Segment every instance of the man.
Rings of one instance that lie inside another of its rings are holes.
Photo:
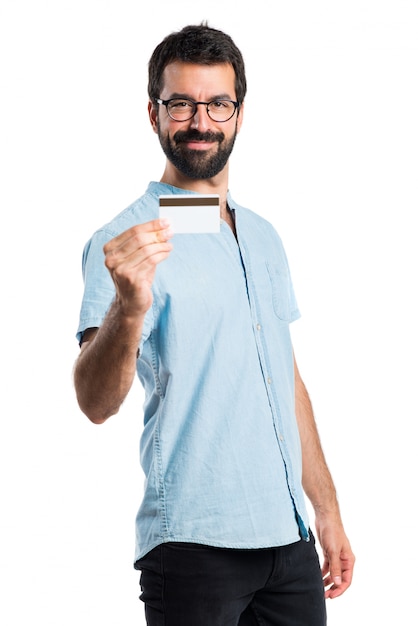
[[[144,426],[141,442],[141,462],[146,478],[143,500],[137,515],[135,566],[141,573],[141,589],[149,626],[322,625],[326,624],[325,599],[340,596],[351,583],[354,557],[341,520],[335,489],[321,447],[309,398],[294,358],[288,324],[299,316],[282,242],[268,221],[235,203],[228,191],[228,161],[243,120],[246,85],[244,63],[240,52],[229,36],[204,24],[188,27],[163,39],[149,61],[149,118],[168,160],[161,181],[151,183],[143,196],[95,234],[85,248],[83,260],[85,291],[77,334],[82,348],[73,373],[79,406],[92,422],[100,424],[119,411],[137,373],[145,389]],[[219,234],[173,234],[167,221],[158,217],[159,195],[194,194],[219,194],[221,225]],[[305,509],[304,491],[314,507],[316,532],[324,554],[322,573]]]

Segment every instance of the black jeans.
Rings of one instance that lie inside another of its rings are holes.
[[[323,580],[312,534],[310,542],[302,541],[282,547],[256,550],[221,549],[189,543],[166,543],[155,548],[136,563],[136,568],[141,570],[141,599],[145,604],[145,613],[148,626],[326,626],[326,615]]]

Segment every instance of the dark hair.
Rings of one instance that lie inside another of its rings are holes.
[[[172,33],[164,38],[162,42],[156,47],[149,61],[148,68],[149,79],[148,84],[148,93],[151,100],[159,98],[162,89],[163,71],[168,64],[176,61],[206,65],[212,65],[226,63],[231,63],[235,72],[235,87],[237,101],[241,104],[244,99],[247,88],[244,61],[242,55],[230,36],[219,30],[209,27],[205,22],[197,26],[190,25],[177,32]]]

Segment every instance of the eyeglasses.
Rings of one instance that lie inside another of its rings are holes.
[[[215,100],[208,102],[196,102],[188,99],[180,98],[174,98],[165,100],[156,97],[155,102],[166,107],[169,117],[175,121],[183,122],[192,119],[196,113],[198,105],[205,105],[208,115],[213,121],[220,122],[225,122],[232,118],[239,106],[238,102],[230,100]]]

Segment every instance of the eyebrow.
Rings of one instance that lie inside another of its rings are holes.
[[[190,95],[182,93],[175,92],[166,100],[171,99],[185,99],[190,100],[194,102],[195,100]],[[233,102],[233,99],[230,95],[226,93],[221,93],[223,94],[219,94],[212,96],[208,102],[210,102],[218,100],[232,100]]]

